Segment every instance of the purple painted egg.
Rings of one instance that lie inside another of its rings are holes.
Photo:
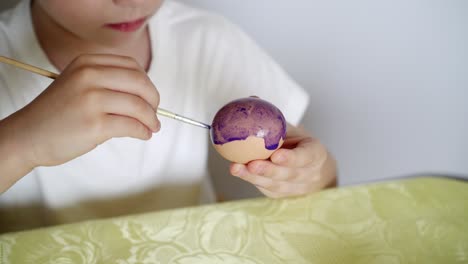
[[[268,159],[276,149],[280,148],[286,136],[286,122],[284,116],[277,107],[270,103],[257,97],[249,97],[235,100],[230,102],[224,106],[218,111],[213,120],[211,130],[211,139],[214,147],[224,158],[233,162],[245,164],[252,160],[263,159]]]

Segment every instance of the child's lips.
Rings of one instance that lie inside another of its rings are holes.
[[[139,29],[145,22],[147,18],[148,17],[142,17],[144,18],[137,19],[137,20],[119,23],[106,24],[105,27],[115,30],[123,32],[133,32]]]

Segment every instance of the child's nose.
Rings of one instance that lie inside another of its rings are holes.
[[[147,0],[113,0],[113,1],[116,5],[123,6],[131,6],[129,7],[141,5],[142,3],[146,1]]]

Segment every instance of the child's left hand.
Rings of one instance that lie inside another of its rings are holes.
[[[292,126],[288,124],[287,136],[282,147],[274,152],[269,160],[258,160],[252,161],[245,165],[235,163],[231,164],[230,170],[231,174],[240,178],[253,184],[265,195],[272,198],[278,198],[303,195],[315,192],[325,188],[335,186],[336,184],[336,162],[323,145],[316,139],[312,137],[303,129]]]

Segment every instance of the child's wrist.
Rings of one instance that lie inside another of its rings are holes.
[[[0,193],[4,191],[21,178],[30,172],[37,165],[34,165],[31,158],[29,157],[31,154],[25,146],[25,141],[20,138],[21,133],[18,132],[14,121],[9,117],[0,121],[0,188]]]

